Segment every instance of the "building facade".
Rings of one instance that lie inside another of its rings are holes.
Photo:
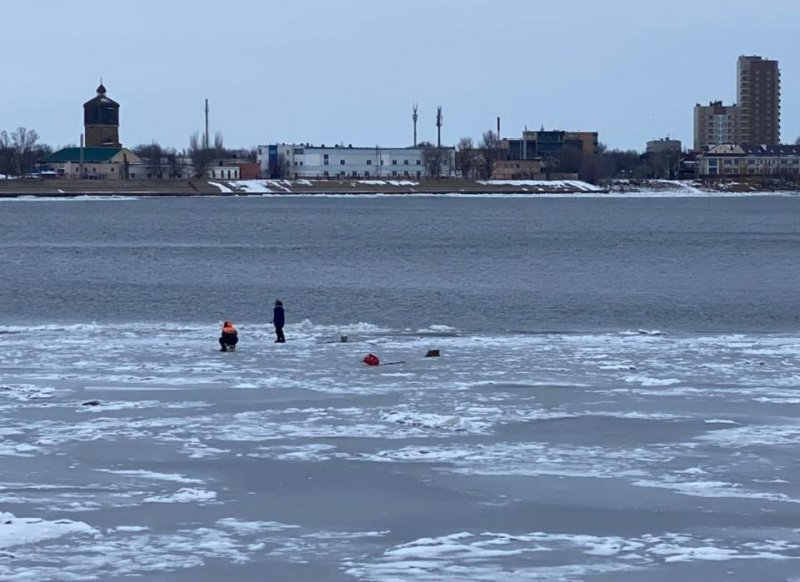
[[[722,101],[712,101],[707,106],[696,104],[694,110],[694,150],[700,150],[712,146],[739,143],[738,133],[739,117],[739,109],[737,105],[724,105]]]
[[[214,160],[207,166],[205,172],[207,177],[212,179],[235,180],[251,180],[261,178],[260,165],[256,162],[249,162],[236,158]]]
[[[455,163],[455,149],[451,147],[435,148],[396,148],[337,146],[333,147],[291,144],[259,145],[257,155],[263,177],[297,179],[414,179],[451,176]],[[442,156],[438,163],[431,164],[431,150]]]
[[[586,154],[594,154],[598,152],[599,143],[597,132],[581,132],[557,130],[546,130],[542,129],[537,131],[524,131],[521,140],[508,140],[511,156],[519,155],[519,159],[529,159],[554,155],[564,148],[569,147],[575,148]]]
[[[71,147],[57,151],[42,161],[44,167],[55,172],[57,177],[67,179],[124,180],[133,179],[144,179],[142,160],[133,152],[124,148],[98,147],[85,148]]]
[[[682,150],[682,145],[681,141],[667,138],[662,138],[662,139],[647,141],[645,153],[648,154],[667,154],[680,153]]]
[[[492,179],[499,180],[538,180],[547,179],[543,171],[541,159],[511,160],[500,159],[494,162],[492,172]]]
[[[771,146],[765,145],[752,146],[748,145],[719,145],[711,148],[697,157],[697,172],[700,177],[735,177],[758,176],[795,178],[800,176],[800,146],[784,145]]]
[[[102,83],[97,87],[97,95],[83,105],[84,111],[85,146],[89,148],[98,147],[120,148],[119,129],[119,104],[106,96],[106,89]]]
[[[737,98],[739,110],[738,123],[738,140],[734,143],[757,145],[780,145],[780,73],[777,61],[765,59],[759,56],[740,56],[737,63]]]

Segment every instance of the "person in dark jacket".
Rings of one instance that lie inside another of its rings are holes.
[[[275,343],[285,343],[285,339],[283,329],[285,322],[285,317],[283,305],[281,300],[276,300],[274,306],[272,323],[275,327],[276,338]]]
[[[236,328],[232,322],[226,320],[223,325],[221,336],[218,340],[221,347],[220,351],[224,352],[229,351],[235,351],[235,347],[238,342],[238,333]]]

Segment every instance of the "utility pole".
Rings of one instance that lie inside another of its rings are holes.
[[[417,145],[417,132],[418,110],[418,105],[414,103],[413,108],[412,118],[413,124],[413,145],[416,149]]]
[[[436,125],[437,127],[437,147],[441,148],[441,130],[443,119],[442,112],[442,108],[440,105],[437,109]]]
[[[209,149],[209,108],[208,99],[205,99],[205,124],[204,145],[204,149],[207,150]]]

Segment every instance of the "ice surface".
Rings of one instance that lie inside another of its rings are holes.
[[[794,402],[800,392],[800,337],[790,334],[708,334],[604,333],[475,335],[443,325],[394,330],[364,322],[318,325],[309,320],[293,325],[287,345],[272,344],[272,326],[241,322],[247,332],[235,354],[216,350],[217,322],[179,325],[139,323],[65,325],[0,326],[0,410],[1,507],[0,580],[96,580],[195,573],[200,581],[210,564],[224,564],[230,579],[263,579],[263,573],[317,566],[359,580],[582,580],[586,577],[687,567],[699,577],[719,578],[742,562],[754,562],[774,573],[800,556],[800,534],[783,526],[800,515],[795,454],[800,433]],[[403,364],[367,368],[360,360],[367,351]],[[441,358],[424,358],[428,349],[440,349]]]

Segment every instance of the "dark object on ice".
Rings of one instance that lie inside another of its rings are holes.
[[[276,300],[273,312],[273,318],[272,322],[275,327],[276,338],[275,343],[285,343],[285,339],[283,331],[283,328],[285,324],[285,315],[283,305],[281,300]]]
[[[348,337],[346,334],[342,334],[340,337],[340,342],[343,343],[347,343],[348,341]]]
[[[362,362],[368,366],[376,366],[380,365],[380,360],[377,355],[370,353],[363,358]]]
[[[220,351],[224,352],[231,351],[235,351],[236,345],[238,342],[238,331],[231,321],[226,320],[223,324],[221,336],[218,340],[220,347]]]
[[[428,350],[425,356],[426,357],[440,357],[440,350],[438,349],[430,349],[432,350]]]
[[[84,406],[98,406],[101,404],[99,400],[89,400],[91,401],[87,401],[82,404]]]

